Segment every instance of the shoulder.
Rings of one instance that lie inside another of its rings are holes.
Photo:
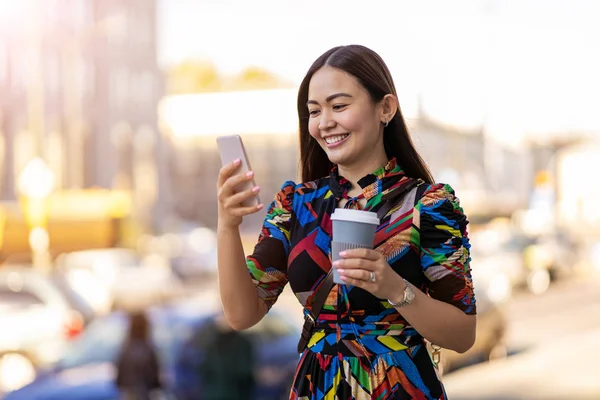
[[[420,200],[420,202],[423,206],[430,207],[440,203],[446,202],[450,202],[459,203],[459,200],[456,196],[455,190],[449,184],[441,183],[435,183],[431,184],[426,184],[426,187]]]
[[[428,219],[442,221],[447,225],[456,226],[463,226],[468,223],[463,209],[460,204],[460,201],[451,185],[443,183],[434,183],[427,186],[419,202],[421,218],[426,220]]]
[[[297,185],[294,181],[288,180],[283,183],[278,193],[276,194],[276,198],[282,198],[293,197],[293,195],[297,186]]]

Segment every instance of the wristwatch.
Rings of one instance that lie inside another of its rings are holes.
[[[393,302],[388,299],[388,303],[394,307],[398,308],[407,306],[408,305],[414,300],[415,294],[411,283],[410,283],[405,279],[403,279],[406,284],[406,286],[403,292],[403,296],[401,301],[396,303]]]

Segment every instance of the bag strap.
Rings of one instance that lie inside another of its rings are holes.
[[[316,320],[321,311],[330,292],[334,285],[333,278],[333,268],[331,268],[322,283],[319,287],[314,295],[312,310],[308,312],[314,320]]]
[[[426,182],[420,182],[417,188],[415,200],[414,198],[414,204],[415,208],[416,206],[421,199],[424,193],[428,187],[429,186],[424,183]]]
[[[386,200],[377,211],[377,217],[381,220],[385,217],[392,208],[398,205],[398,204],[405,196],[408,192],[420,184],[421,181],[416,179],[412,179],[403,187],[393,191],[383,196],[382,200]]]
[[[325,278],[314,294],[312,312],[306,309],[305,320],[302,329],[301,335],[298,343],[297,350],[300,354],[305,349],[308,344],[312,334],[312,330],[330,292],[334,284],[333,279],[333,266],[327,274]]]

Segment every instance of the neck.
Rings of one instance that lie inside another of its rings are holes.
[[[357,185],[358,181],[365,176],[385,166],[388,162],[387,156],[383,150],[383,153],[377,155],[353,164],[351,165],[338,165],[339,174],[352,183],[354,189]]]

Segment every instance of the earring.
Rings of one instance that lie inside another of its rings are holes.
[[[389,120],[386,120],[384,126],[384,128],[388,128],[387,127],[389,123]]]

